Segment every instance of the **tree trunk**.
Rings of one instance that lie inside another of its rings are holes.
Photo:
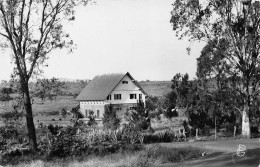
[[[243,110],[242,113],[242,136],[246,138],[250,138],[251,136],[250,128],[249,113],[249,106],[247,105],[245,105]]]
[[[23,82],[21,83],[22,89],[23,94],[24,92],[24,98],[23,100],[24,106],[26,113],[26,121],[28,133],[29,143],[30,149],[34,152],[35,152],[37,151],[37,147],[36,136],[34,123],[33,121],[32,106],[30,98],[29,88],[28,86],[28,82]]]

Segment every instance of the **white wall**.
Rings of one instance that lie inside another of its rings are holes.
[[[87,109],[89,113],[89,109],[90,110],[94,111],[94,115],[97,115],[97,110],[99,110],[100,119],[102,118],[105,110],[105,105],[108,104],[102,101],[81,101],[80,104],[80,109],[81,113],[85,116],[83,117],[86,117],[86,111]],[[96,119],[98,119],[97,117]]]
[[[142,94],[142,101],[145,102],[145,96],[142,92],[133,82],[128,76],[125,76],[122,80],[111,93],[111,100],[106,100],[107,103],[115,104],[128,103],[137,103],[137,100],[139,100],[139,94]],[[114,98],[114,94],[121,94],[121,100],[115,100]],[[136,99],[130,99],[130,94],[136,94]],[[122,84],[122,81],[128,81],[128,84]]]

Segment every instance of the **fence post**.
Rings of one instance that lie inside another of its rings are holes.
[[[196,139],[198,139],[198,128],[196,128]]]

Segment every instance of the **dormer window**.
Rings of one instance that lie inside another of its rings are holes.
[[[122,81],[122,84],[128,84],[128,81]]]

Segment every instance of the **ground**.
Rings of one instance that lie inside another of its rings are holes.
[[[185,142],[179,143],[161,143],[162,146],[171,147],[178,147],[190,145],[193,146],[202,147],[206,149],[207,151],[206,156],[193,160],[187,161],[181,163],[175,164],[164,164],[158,167],[178,167],[182,166],[189,167],[230,167],[234,166],[235,167],[259,167],[260,165],[260,138],[256,138],[258,139],[253,139],[247,140],[243,139],[235,140],[225,140],[215,141],[197,142],[183,143]],[[246,147],[245,154],[244,156],[240,157],[237,156],[237,148],[238,150],[240,144],[244,145]]]

